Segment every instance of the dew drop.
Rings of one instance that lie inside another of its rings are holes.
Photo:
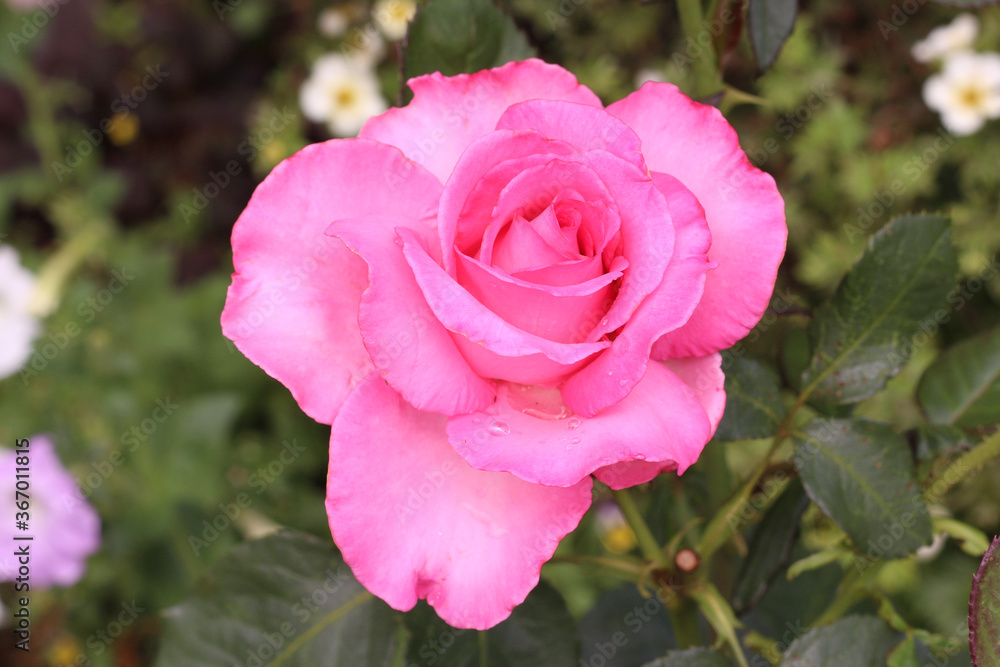
[[[567,445],[566,448],[567,452],[568,451],[572,450],[572,445]]]
[[[574,444],[579,444],[581,441],[581,439],[579,438],[573,438],[571,442]]]
[[[582,422],[580,418],[576,417],[572,417],[567,420],[567,427],[569,430],[573,430],[581,426]]]
[[[399,236],[395,236],[393,240],[396,245],[402,247],[403,245],[403,241]]]
[[[634,457],[637,460],[642,461],[646,459],[645,455],[641,454],[635,454]]]
[[[473,417],[472,422],[475,424],[479,424],[482,422],[482,418],[478,416],[474,416],[476,417]]]
[[[619,380],[619,385],[622,387],[626,387],[628,384],[628,380],[624,378]]]
[[[510,427],[505,421],[495,420],[487,427],[487,431],[493,436],[504,436],[510,433]]]

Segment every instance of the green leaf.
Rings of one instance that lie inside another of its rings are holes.
[[[699,647],[685,650],[669,651],[665,657],[645,664],[641,667],[731,667],[732,662],[722,654],[712,649]]]
[[[824,567],[832,563],[840,561],[846,556],[850,556],[854,553],[846,547],[840,544],[812,554],[796,561],[788,568],[786,576],[789,581],[793,580],[805,573],[813,571]]]
[[[985,555],[974,578],[971,592],[969,621],[970,629],[970,647],[973,663],[976,667],[996,667],[1000,666],[1000,594],[1000,537],[996,537]]]
[[[588,665],[603,664],[607,667],[631,667],[642,664],[664,654],[677,646],[666,606],[659,596],[643,597],[634,584],[627,584],[603,594],[580,621],[577,632],[582,644],[580,660],[577,664]]]
[[[856,550],[878,559],[904,557],[930,541],[932,537],[930,517],[915,480],[909,447],[905,439],[886,425],[862,420],[817,418],[808,423],[804,433],[795,434],[795,461],[808,494],[851,538]]]
[[[756,604],[766,592],[771,581],[789,560],[795,538],[798,533],[799,519],[810,503],[800,480],[796,479],[790,483],[782,495],[767,512],[754,533],[748,547],[748,554],[741,566],[733,592],[733,606],[738,612]]]
[[[515,608],[507,620],[484,632],[451,628],[428,605],[421,603],[415,611],[407,614],[405,621],[411,632],[407,665],[434,665],[440,667],[477,667],[484,664],[494,667],[576,667],[578,650],[574,624],[562,598],[552,587],[543,582],[533,590],[522,604]]]
[[[797,15],[797,0],[750,0],[749,11],[749,28],[751,41],[757,63],[758,72],[762,73],[771,67],[785,42],[792,33]]]
[[[843,280],[830,301],[817,309],[809,330],[814,355],[803,376],[804,392],[814,404],[824,408],[857,402],[873,395],[903,368],[919,338],[935,331],[946,316],[945,298],[955,282],[957,263],[948,220],[939,216],[912,215],[894,219],[871,238],[868,248]]]
[[[920,402],[932,423],[971,427],[1000,423],[1000,327],[983,335],[966,340],[948,349],[928,368],[921,379],[917,393]]]
[[[331,543],[302,533],[286,531],[242,544],[215,565],[193,598],[165,611],[166,628],[156,667],[188,667],[241,664],[284,665],[305,667],[326,664],[384,666],[396,650],[394,612],[359,585]]]
[[[780,667],[873,667],[886,664],[889,653],[899,641],[899,635],[879,618],[868,616],[848,616],[830,625],[814,629],[792,643],[784,653]]]
[[[406,79],[426,73],[437,72],[447,75],[472,72],[497,66],[510,61],[532,57],[536,53],[510,18],[490,0],[433,0],[418,11],[409,28],[404,58],[404,75]]]
[[[920,667],[916,654],[916,645],[914,637],[910,636],[904,639],[900,644],[893,649],[889,656],[887,663],[888,667]]]
[[[727,441],[768,437],[773,435],[785,414],[785,408],[781,399],[779,379],[774,371],[758,362],[747,358],[724,355],[723,363],[727,399],[725,411],[715,436],[719,440]]]

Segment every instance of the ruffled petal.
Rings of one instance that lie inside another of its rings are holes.
[[[538,583],[541,565],[551,557],[561,539],[576,527],[591,503],[591,481],[586,479],[569,488],[552,488],[529,483],[509,474],[478,471],[468,466],[447,443],[444,417],[415,410],[374,374],[357,385],[333,424],[326,506],[333,538],[360,583],[395,609],[406,611],[423,597],[452,627],[486,629],[504,620]]]
[[[659,358],[699,356],[730,347],[754,327],[766,309],[774,286],[777,270],[784,253],[787,234],[783,202],[772,177],[751,165],[740,147],[736,133],[717,109],[691,101],[672,84],[648,83],[639,90],[607,108],[627,124],[642,138],[644,156],[651,171],[669,174],[681,181],[702,204],[713,239],[708,258],[719,265],[708,276],[703,297],[687,324],[667,334],[653,352]]]
[[[369,120],[358,135],[398,147],[411,159],[423,165],[443,182],[448,179],[462,154],[471,143],[492,131],[506,109],[513,104],[532,99],[562,100],[601,107],[600,99],[565,69],[536,59],[508,63],[498,68],[449,77],[436,73],[417,77],[407,82],[414,95],[408,106],[392,109]]]
[[[724,411],[726,399],[724,388],[724,375],[721,369],[721,356],[717,353],[705,357],[674,360],[667,361],[663,364],[693,390],[699,402],[705,410],[709,420],[709,438],[715,433]],[[593,473],[596,478],[613,489],[623,489],[650,481],[661,473],[677,470],[677,462],[623,461],[599,469]]]
[[[470,367],[458,350],[450,334],[435,317],[425,300],[404,258],[393,226],[405,221],[377,219],[373,225],[371,220],[335,222],[326,233],[340,239],[368,264],[369,286],[362,295],[358,315],[361,336],[375,367],[394,388],[416,408],[448,415],[464,413],[481,408],[492,402],[494,395],[493,383],[478,376]],[[425,243],[431,234],[424,233]]]
[[[308,146],[277,166],[258,188],[234,227],[232,240],[235,271],[221,319],[223,331],[248,358],[287,387],[305,413],[320,422],[330,424],[351,387],[373,369],[357,324],[360,297],[369,282],[365,263],[339,241],[323,234],[334,219],[364,219],[382,216],[416,220],[435,209],[442,185],[430,174],[404,157],[397,149],[366,140],[336,140]],[[397,175],[393,189],[387,186],[386,175]]]
[[[677,466],[682,472],[697,459],[705,443],[710,439],[712,426],[696,392],[663,364],[651,363],[641,380],[627,397],[594,417],[586,418],[574,414],[560,402],[557,390],[500,384],[496,404],[480,412],[448,419],[448,438],[455,450],[472,466],[482,470],[510,472],[527,481],[553,486],[571,486],[602,467],[625,461],[662,462]]]
[[[496,129],[529,130],[539,132],[549,138],[567,142],[581,152],[601,150],[610,152],[644,170],[645,166],[642,154],[642,144],[636,133],[620,120],[601,108],[562,101],[546,100],[532,100],[511,105],[499,120]]]

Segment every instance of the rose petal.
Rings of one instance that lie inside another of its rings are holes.
[[[322,423],[330,423],[352,386],[373,369],[357,325],[359,300],[368,282],[365,264],[338,241],[323,234],[333,219],[378,216],[415,219],[435,209],[442,185],[430,174],[405,158],[397,149],[366,140],[335,140],[308,146],[277,166],[258,188],[234,227],[232,240],[235,270],[221,319],[223,331],[249,359],[287,386],[304,412]],[[388,197],[383,175],[406,172]]]
[[[490,214],[503,187],[514,177],[528,167],[543,164],[555,156],[574,154],[574,149],[566,143],[550,140],[535,131],[496,131],[474,142],[463,154],[447,183],[441,196],[438,212],[438,226],[442,249],[444,269],[454,275],[454,248],[458,248],[472,255],[478,247],[490,222]],[[468,219],[461,230],[458,226],[463,210],[482,211],[478,226],[473,227]],[[479,198],[469,201],[477,191]]]
[[[683,325],[692,314],[704,289],[706,274],[713,266],[705,256],[712,242],[704,214],[697,200],[678,180],[662,175],[657,184],[667,199],[671,217],[676,228],[675,256],[671,260],[659,285],[647,296],[625,324],[610,347],[592,363],[569,379],[562,389],[563,398],[572,409],[584,415],[592,415],[624,398],[644,374],[653,344],[665,333]]]
[[[581,343],[613,303],[614,289],[612,282],[623,275],[621,271],[611,271],[579,285],[560,287],[528,283],[459,253],[458,281],[471,296],[505,321],[523,331],[558,343]]]
[[[531,99],[550,99],[563,100],[601,107],[600,100],[587,88],[579,84],[575,76],[558,66],[545,63],[537,58],[508,63],[498,68],[449,77],[436,73],[413,78],[407,83],[415,95],[408,106],[392,109],[369,120],[358,135],[398,147],[411,159],[423,165],[443,182],[448,179],[463,152],[472,142],[494,130],[497,122],[508,107],[515,103]]]
[[[578,368],[592,355],[608,346],[607,342],[568,344],[551,341],[523,331],[505,321],[478,301],[434,262],[417,236],[405,229],[399,229],[403,243],[403,252],[424,295],[434,314],[453,335],[461,351],[472,367],[480,376],[518,381],[528,384],[557,382],[566,374]]]
[[[451,335],[434,316],[426,302],[403,256],[393,227],[404,220],[369,219],[361,221],[340,221],[331,225],[326,233],[340,239],[368,264],[369,286],[363,293],[357,317],[362,339],[376,368],[393,387],[416,408],[451,415],[478,409],[492,402],[494,394],[493,384],[474,373],[456,347]],[[448,378],[447,384],[441,381],[442,376]]]
[[[717,353],[705,357],[674,360],[667,361],[663,364],[692,389],[708,416],[710,427],[709,438],[713,435],[722,417],[725,406],[724,375],[721,369],[721,356]],[[626,461],[601,468],[594,472],[595,477],[613,489],[623,489],[650,481],[661,473],[677,470],[676,462],[657,463],[648,461]]]
[[[591,481],[586,479],[569,488],[553,488],[527,483],[509,474],[477,471],[463,462],[447,443],[444,417],[415,410],[373,374],[357,385],[333,424],[326,507],[334,539],[360,583],[395,609],[409,610],[423,597],[452,627],[486,629],[504,620],[538,583],[541,565],[551,557],[561,539],[575,527],[591,503]]]
[[[710,421],[696,393],[663,364],[651,363],[645,375],[626,398],[594,417],[586,418],[573,414],[558,401],[558,391],[535,388],[522,389],[507,383],[500,384],[495,404],[482,412],[455,416],[448,420],[449,442],[469,464],[481,470],[508,471],[527,481],[553,486],[571,486],[597,469],[623,461],[672,462],[683,471],[696,460],[711,434]]]
[[[673,175],[692,191],[705,210],[713,241],[708,257],[719,265],[708,277],[703,297],[687,324],[663,337],[654,350],[656,358],[698,356],[730,347],[748,333],[762,316],[772,293],[778,266],[784,253],[787,234],[783,201],[771,176],[752,166],[741,149],[735,131],[717,109],[691,101],[671,84],[647,83],[639,90],[608,107],[608,112],[622,119],[640,136],[649,170]]]
[[[539,132],[549,138],[565,142],[573,146],[580,152],[595,150],[607,151],[630,162],[645,171],[645,164],[642,153],[642,143],[634,131],[616,117],[601,108],[569,102],[546,99],[535,99],[511,105],[503,114],[497,124],[496,129],[529,130]]]

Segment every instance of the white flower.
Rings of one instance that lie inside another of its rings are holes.
[[[951,55],[970,49],[978,35],[979,27],[979,20],[972,14],[965,13],[956,17],[951,24],[937,28],[931,31],[926,38],[913,46],[911,52],[914,58],[919,62],[925,63],[940,59],[944,59]]]
[[[412,0],[378,0],[373,9],[373,15],[380,28],[388,39],[394,41],[402,39],[406,34],[409,22],[413,19],[416,12],[416,2]]]
[[[645,83],[650,82],[663,83],[667,81],[666,77],[663,72],[658,69],[652,68],[643,68],[638,70],[635,76],[634,81],[635,88],[640,88]]]
[[[327,37],[338,37],[344,34],[347,30],[350,23],[348,15],[342,9],[332,8],[328,8],[321,11],[318,17],[318,29],[321,34]]]
[[[32,356],[32,342],[40,332],[40,324],[30,310],[31,297],[35,289],[36,280],[34,275],[22,267],[16,250],[9,246],[0,246],[0,378],[8,377],[21,368]]]
[[[385,42],[372,24],[363,27],[358,27],[352,30],[344,39],[341,49],[343,54],[355,64],[364,68],[372,68],[382,59],[386,51]]]
[[[300,90],[300,105],[305,116],[314,122],[326,122],[333,134],[342,137],[355,136],[367,119],[385,111],[387,106],[379,91],[379,85],[371,69],[363,67],[339,54],[328,54],[321,57],[314,63],[310,77],[304,82]]]
[[[979,54],[973,53],[960,53],[947,59],[941,74],[929,77],[923,88],[923,96],[927,105],[941,114],[943,124],[948,131],[957,136],[973,134],[981,128],[986,120],[1000,117],[1000,54],[992,53]]]

